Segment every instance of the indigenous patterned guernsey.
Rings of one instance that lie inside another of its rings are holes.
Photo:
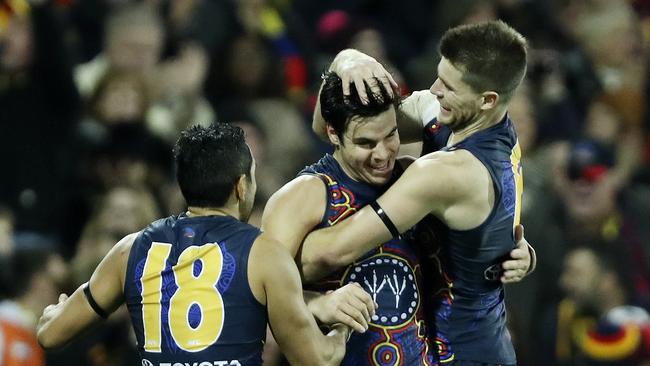
[[[456,360],[462,360],[505,365],[517,363],[507,326],[504,296],[504,289],[500,281],[500,265],[514,247],[514,226],[519,223],[523,182],[520,160],[521,153],[512,121],[507,116],[497,125],[476,133],[456,145],[446,147],[451,132],[448,127],[440,124],[435,119],[425,126],[423,154],[439,151],[467,150],[487,168],[492,179],[495,196],[494,206],[487,219],[478,228],[462,231],[450,229],[437,220],[433,220],[433,231],[441,246],[436,259],[433,263],[438,266],[439,274],[445,279],[446,285],[437,293],[436,326],[437,330],[436,339],[441,364]],[[433,189],[436,183],[432,182]]]
[[[128,263],[124,290],[126,303],[134,326],[139,351],[145,366],[170,366],[176,363],[225,366],[236,365],[262,365],[261,356],[267,325],[266,308],[255,299],[250,289],[247,274],[249,252],[253,243],[260,233],[258,229],[229,216],[188,217],[182,214],[159,220],[151,224],[138,235],[132,247]]]
[[[369,325],[368,331],[363,334],[354,333],[348,343],[345,357],[341,364],[345,366],[360,365],[435,365],[435,355],[432,345],[428,339],[424,321],[420,289],[420,266],[414,249],[407,241],[394,239],[375,249],[370,251],[342,270],[305,289],[321,291],[333,290],[352,282],[357,282],[370,294],[379,306]],[[380,196],[388,186],[378,187],[355,181],[346,175],[336,160],[329,153],[318,162],[304,169],[299,175],[309,174],[317,176],[326,184],[327,194],[327,208],[320,227],[332,226],[348,217],[365,205],[370,203]]]

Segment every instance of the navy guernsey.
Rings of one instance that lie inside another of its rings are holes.
[[[438,220],[433,220],[432,228],[440,245],[436,262],[439,273],[447,284],[437,294],[436,325],[437,331],[436,338],[441,364],[455,360],[466,360],[497,364],[516,364],[516,359],[509,333],[506,327],[506,316],[503,286],[500,281],[500,265],[514,247],[514,228],[519,222],[523,181],[520,161],[521,153],[512,121],[507,116],[497,124],[474,134],[452,146],[446,146],[451,133],[448,127],[440,124],[435,119],[425,126],[423,154],[439,151],[467,150],[485,166],[490,174],[494,189],[494,207],[485,221],[479,226],[470,230],[452,230]]]
[[[415,251],[407,241],[393,239],[370,251],[343,269],[310,286],[305,286],[306,289],[320,291],[334,290],[351,282],[357,282],[368,292],[379,306],[371,320],[368,331],[362,334],[354,332],[348,343],[345,357],[342,362],[342,366],[363,365],[404,365],[415,366],[435,364],[435,351],[429,341],[425,325],[420,287],[420,265]],[[328,154],[317,162],[301,171],[300,175],[308,174],[318,176],[326,186],[327,206],[320,228],[334,225],[376,199],[390,186],[378,187],[355,181],[346,174],[334,157]]]
[[[267,325],[266,308],[255,299],[250,289],[247,274],[250,249],[260,233],[259,229],[228,216],[206,216],[190,217],[179,215],[158,220],[139,233],[130,252],[124,288],[125,300],[132,320],[143,365],[170,366],[176,363],[225,366],[232,365],[262,365],[261,356]]]

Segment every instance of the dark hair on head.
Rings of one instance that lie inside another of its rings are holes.
[[[246,143],[244,133],[241,128],[225,123],[217,123],[208,127],[194,126],[188,128],[182,132],[174,147],[174,154],[178,184],[188,206],[207,207],[221,207],[226,203],[241,175],[245,175],[250,179],[250,173],[252,162],[252,156]]]
[[[439,48],[441,56],[445,58],[463,73],[463,81],[471,87],[475,92],[494,91],[500,94],[503,101],[508,101],[525,76],[527,64],[527,41],[520,33],[502,21],[492,21],[477,24],[460,26],[449,29],[442,37]]]
[[[323,75],[324,84],[320,93],[320,97],[321,113],[325,121],[332,126],[343,143],[342,136],[346,130],[349,122],[355,118],[376,116],[386,111],[391,107],[397,109],[401,101],[399,91],[393,87],[393,97],[388,93],[382,83],[379,83],[382,95],[374,94],[366,84],[366,91],[369,101],[367,105],[363,104],[354,85],[350,86],[350,95],[346,97],[343,95],[342,82],[341,78],[333,72],[328,72]]]

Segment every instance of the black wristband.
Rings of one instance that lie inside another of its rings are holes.
[[[88,302],[91,307],[100,317],[104,319],[108,318],[109,314],[100,307],[95,300],[90,291],[89,285],[89,281],[83,285],[83,292]]]
[[[394,224],[386,214],[385,212],[375,200],[370,205],[389,231],[394,238],[401,239],[401,236],[398,230]]]

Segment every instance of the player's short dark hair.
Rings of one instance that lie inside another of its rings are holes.
[[[181,191],[188,205],[202,207],[221,207],[226,203],[240,176],[244,175],[250,179],[250,173],[252,162],[252,156],[246,143],[244,133],[241,128],[225,123],[216,123],[208,127],[196,126],[189,127],[182,132],[174,147],[174,154],[177,180]]]
[[[380,82],[381,96],[372,92],[368,85],[366,85],[366,91],[369,101],[366,105],[363,104],[354,85],[350,85],[350,96],[344,97],[341,78],[335,72],[328,72],[323,75],[324,84],[320,93],[320,97],[321,113],[325,121],[332,126],[343,144],[342,134],[343,135],[350,121],[356,118],[376,116],[388,110],[392,106],[396,111],[401,100],[398,91],[394,87],[392,97]]]
[[[527,41],[520,33],[502,21],[491,21],[469,25],[463,25],[447,30],[441,39],[439,47],[440,54],[463,73],[463,81],[471,87],[476,92],[495,91],[501,96],[503,101],[508,101],[525,76],[527,64]]]

